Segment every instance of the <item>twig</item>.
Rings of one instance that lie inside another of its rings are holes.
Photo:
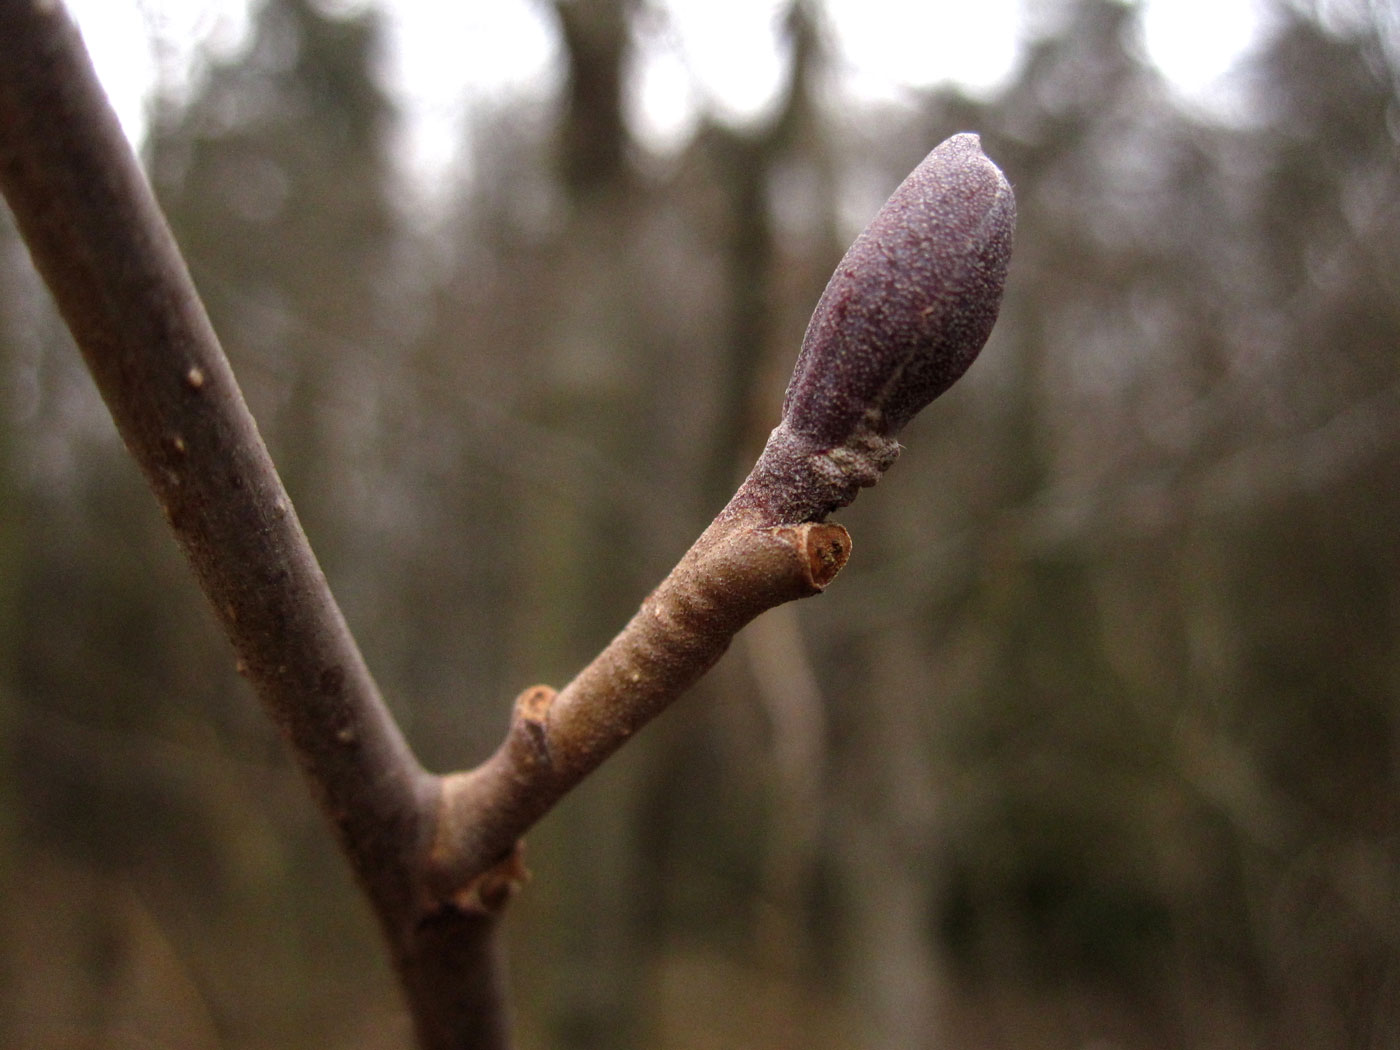
[[[421,872],[439,786],[415,761],[384,704],[315,559],[142,171],[98,82],[77,30],[59,3],[42,0],[0,0],[0,188],[133,458],[139,464],[234,648],[238,664],[294,753],[392,944],[401,972],[422,977]],[[489,956],[490,931],[479,921],[457,932],[456,945],[439,948],[457,967]],[[482,1040],[451,1045],[505,1046],[504,1040]]]
[[[999,308],[1014,233],[1014,197],[1002,173],[982,154],[977,136],[963,133],[944,142],[905,180],[843,259],[814,312],[784,404],[783,417],[750,475],[735,496],[617,638],[560,694],[541,686],[521,696],[507,740],[485,765],[448,779],[434,850],[437,877],[449,885],[501,853],[544,812],[710,667],[744,625],[767,608],[822,591],[850,556],[850,538],[842,527],[821,521],[833,510],[851,502],[860,488],[875,484],[898,455],[897,432],[963,373],[986,341]]]
[[[0,187],[133,457],[144,473],[236,651],[238,664],[289,743],[384,928],[424,1050],[499,1050],[509,1045],[496,935],[503,907],[523,881],[519,837],[568,791],[708,670],[744,625],[770,607],[822,591],[850,556],[849,535],[823,518],[877,480],[898,454],[897,430],[964,371],[987,338],[1000,301],[1015,218],[1011,189],[969,134],[940,145],[902,185],[843,260],[814,314],[777,429],[747,482],[615,640],[560,693],[541,686],[522,694],[504,743],[476,770],[437,778],[421,770],[385,706],[317,564],[144,175],[96,79],[79,34],[57,0],[0,0]]]
[[[385,707],[329,589],[245,403],[153,195],[94,74],[77,31],[59,4],[37,0],[2,0],[0,9],[0,180],[30,252],[87,362],[131,455],[140,466],[236,650],[239,665],[290,742],[374,897],[408,904],[411,888],[381,860],[384,849],[413,850],[423,832],[419,815],[432,782],[418,767]]]

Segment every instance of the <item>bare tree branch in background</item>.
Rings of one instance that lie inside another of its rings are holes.
[[[710,668],[743,626],[769,607],[823,591],[850,555],[850,537],[824,517],[880,478],[898,453],[897,431],[966,370],[992,330],[1004,283],[1016,213],[1010,187],[971,135],[957,135],[934,150],[898,190],[843,260],[815,311],[777,429],[746,483],[615,640],[561,692],[538,686],[522,694],[504,744],[481,768],[438,778],[420,768],[383,701],[318,566],[148,184],[102,91],[76,29],[56,0],[0,0],[0,183],[37,267],[48,284],[133,458],[138,462],[234,647],[239,664],[298,760],[387,936],[423,1048],[505,1047],[509,1040],[495,936],[502,911],[522,876],[519,837],[569,790]]]

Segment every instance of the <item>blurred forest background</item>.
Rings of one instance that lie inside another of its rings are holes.
[[[393,157],[397,115],[375,73],[383,21],[294,0],[262,0],[246,53],[213,66],[191,98],[155,110],[146,159],[195,277],[338,596],[412,742],[437,770],[473,765],[500,739],[514,694],[537,681],[561,684],[607,640],[721,505],[767,436],[810,309],[854,230],[926,151],[951,132],[974,129],[1017,188],[1021,221],[1003,319],[977,366],[903,436],[908,450],[883,483],[839,516],[855,537],[853,561],[827,595],[763,617],[703,684],[579,790],[528,839],[534,878],[508,920],[518,1021],[524,1049],[1400,1048],[1400,16],[1390,4],[1272,2],[1270,34],[1239,74],[1250,105],[1228,124],[1181,109],[1140,48],[1137,9],[1107,0],[1057,0],[1006,87],[980,99],[939,88],[900,108],[857,108],[828,91],[830,50],[817,4],[794,0],[784,23],[793,61],[777,108],[744,127],[710,119],[672,156],[648,154],[631,136],[621,103],[641,0],[549,2],[566,62],[549,103],[481,106],[470,117],[470,164],[440,215],[409,214]],[[250,695],[4,216],[0,248],[0,1045],[22,1049],[404,1047],[408,1030],[373,926],[289,758]]]

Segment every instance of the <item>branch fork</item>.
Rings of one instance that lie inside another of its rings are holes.
[[[843,259],[814,312],[776,428],[747,481],[614,640],[562,690],[534,686],[517,697],[507,736],[489,759],[473,770],[434,776],[421,769],[384,703],[314,557],[145,177],[94,74],[79,34],[58,0],[0,0],[0,188],[131,454],[142,469],[235,650],[236,661],[297,758],[384,930],[424,1050],[508,1047],[496,932],[501,911],[526,879],[521,837],[546,811],[709,669],[744,625],[775,605],[823,592],[851,555],[850,536],[825,518],[879,478],[898,456],[897,431],[968,368],[990,332],[1001,298],[1016,215],[1011,188],[971,134],[956,135],[934,149],[897,190]]]

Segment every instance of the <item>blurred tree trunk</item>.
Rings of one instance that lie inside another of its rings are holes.
[[[615,198],[629,181],[628,154],[631,147],[623,109],[624,86],[632,30],[631,21],[639,7],[637,0],[554,0],[552,7],[564,46],[566,74],[558,136],[559,171],[569,196],[580,202],[597,197]]]
[[[15,284],[9,260],[19,244],[8,216],[0,216],[0,402],[12,411],[0,412],[0,944],[7,946],[0,949],[0,1041],[6,1041],[13,1028],[11,1016],[22,1005],[13,997],[14,970],[21,962],[9,946],[17,941],[9,933],[21,856],[18,830],[22,804],[18,787],[16,762],[20,710],[14,687],[20,609],[18,567],[23,556],[22,509],[24,505],[15,474],[15,429],[10,420],[23,409],[18,383],[18,364],[12,348],[13,338],[7,320],[14,315]]]

